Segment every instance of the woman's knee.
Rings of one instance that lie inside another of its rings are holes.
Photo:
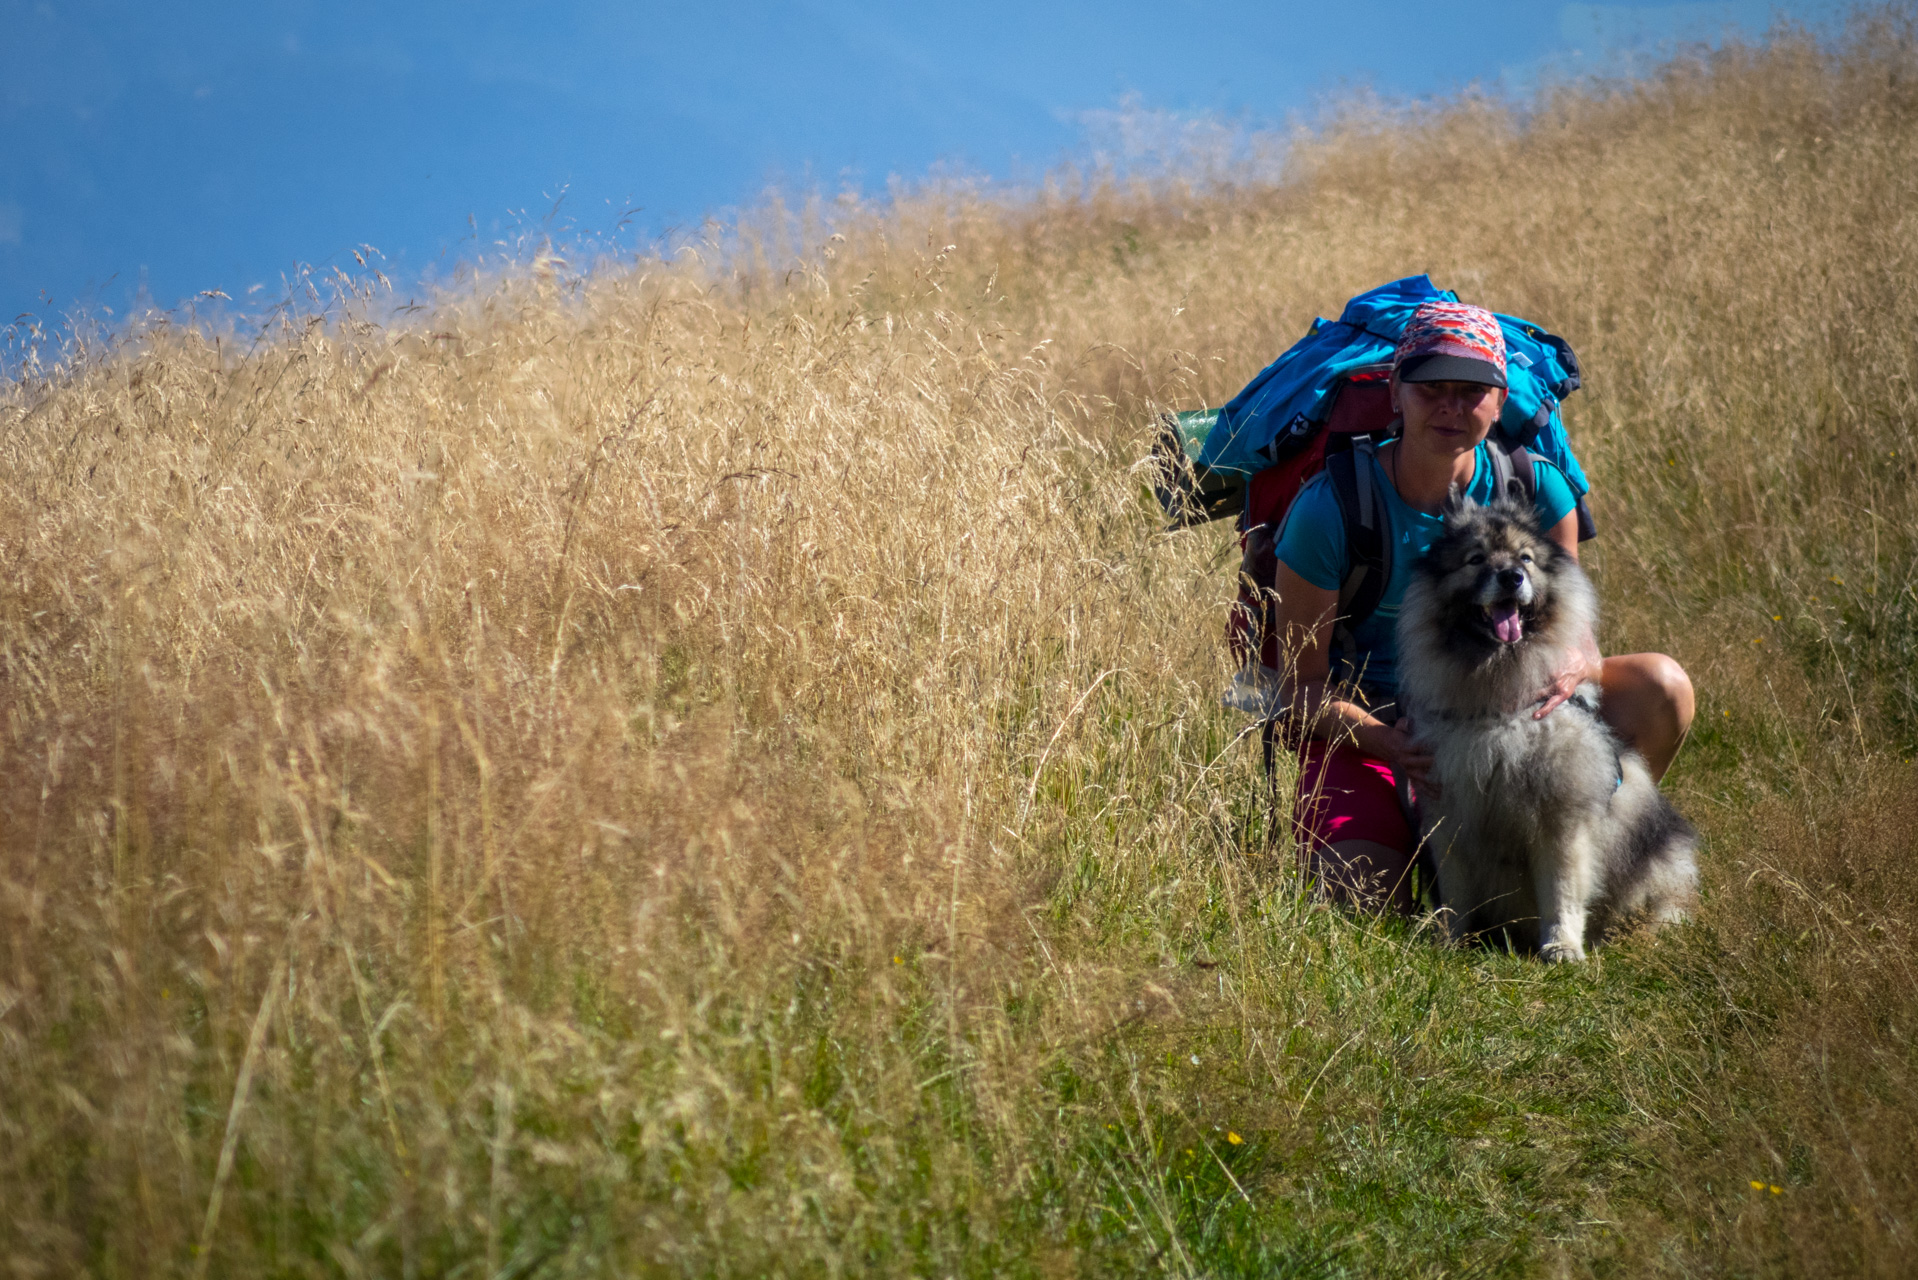
[[[1681,665],[1667,655],[1658,652],[1613,656],[1605,660],[1604,690],[1608,702],[1635,721],[1659,724],[1682,733],[1690,724],[1695,711],[1695,693],[1689,677]]]
[[[1662,777],[1674,758],[1695,714],[1695,695],[1689,676],[1675,660],[1664,654],[1642,653],[1605,659],[1603,714],[1609,723],[1644,756],[1655,777]]]
[[[1655,653],[1638,655],[1644,662],[1646,681],[1661,710],[1680,735],[1687,730],[1695,714],[1695,692],[1689,676],[1678,662],[1667,655]]]

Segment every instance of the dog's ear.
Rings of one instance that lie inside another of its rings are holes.
[[[1477,510],[1479,505],[1454,482],[1449,488],[1445,499],[1441,506],[1440,515],[1448,523],[1467,516]]]

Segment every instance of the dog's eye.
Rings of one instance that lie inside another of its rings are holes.
[[[1486,560],[1486,556],[1482,553],[1475,552],[1467,557],[1465,563],[1469,566],[1475,566],[1483,564]]]
[[[1532,564],[1534,560],[1533,554],[1526,552],[1521,554],[1520,559],[1523,564]]]

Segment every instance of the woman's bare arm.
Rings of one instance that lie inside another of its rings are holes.
[[[1576,510],[1566,515],[1550,529],[1545,531],[1545,536],[1560,547],[1576,562],[1578,558],[1578,532]]]
[[[1338,592],[1312,585],[1280,560],[1275,581],[1278,598],[1276,610],[1283,665],[1282,699],[1293,721],[1306,736],[1329,739],[1350,732],[1362,752],[1405,768],[1417,778],[1429,760],[1429,755],[1412,746],[1404,727],[1386,725],[1361,705],[1342,696],[1331,680],[1329,656],[1338,603]]]

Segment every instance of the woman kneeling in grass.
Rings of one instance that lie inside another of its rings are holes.
[[[1304,486],[1288,513],[1277,542],[1277,619],[1285,649],[1295,657],[1283,695],[1292,732],[1303,737],[1295,821],[1308,872],[1330,897],[1349,904],[1408,913],[1415,908],[1411,871],[1418,836],[1397,798],[1396,780],[1425,781],[1431,755],[1417,747],[1396,710],[1396,619],[1412,567],[1444,526],[1440,512],[1453,490],[1483,504],[1496,496],[1490,436],[1507,398],[1505,343],[1496,319],[1484,308],[1431,301],[1417,308],[1394,355],[1390,396],[1403,427],[1396,438],[1358,460],[1360,485],[1376,482],[1385,499],[1385,537],[1392,548],[1392,572],[1375,611],[1351,631],[1349,651],[1333,642],[1339,590],[1349,571],[1344,522],[1327,474]],[[1551,715],[1588,679],[1601,684],[1601,717],[1663,777],[1692,719],[1695,702],[1690,679],[1674,659],[1655,652],[1601,657],[1590,641],[1584,649],[1567,653],[1555,681],[1539,691],[1535,717]],[[1531,488],[1538,525],[1576,559],[1578,543],[1574,493],[1561,470],[1536,458]]]

